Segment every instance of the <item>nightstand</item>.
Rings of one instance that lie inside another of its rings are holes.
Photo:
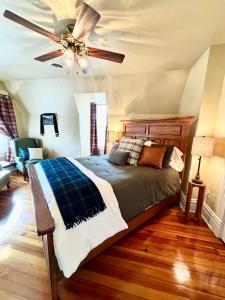
[[[191,203],[193,188],[195,188],[195,187],[199,189],[198,193],[197,204],[195,215],[196,220],[199,222],[200,222],[201,218],[202,207],[203,205],[205,192],[206,186],[205,184],[198,184],[194,183],[191,181],[189,181],[188,188],[186,203],[185,210],[185,218],[188,219]]]

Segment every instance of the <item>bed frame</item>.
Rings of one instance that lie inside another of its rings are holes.
[[[185,162],[188,136],[193,117],[177,117],[173,118],[150,119],[142,120],[123,120],[123,135],[136,138],[143,137],[150,139],[158,143],[172,144],[179,148],[184,154],[183,158]],[[55,255],[53,243],[54,221],[51,215],[46,201],[44,198],[43,192],[36,172],[34,166],[31,165],[29,169],[29,175],[33,197],[33,205],[37,228],[37,234],[43,238],[44,250],[48,268],[52,300],[59,300],[59,284],[62,279],[65,279],[62,272],[59,269]],[[179,201],[180,193],[174,195],[161,201],[157,204],[145,211],[128,222],[128,228],[118,233],[105,241],[100,245],[91,251],[86,258],[81,264],[82,265],[100,253],[143,223],[162,211]],[[182,178],[183,173],[181,173]]]

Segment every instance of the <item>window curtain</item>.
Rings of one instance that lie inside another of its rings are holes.
[[[97,132],[97,107],[96,103],[90,103],[90,138],[90,149],[91,155],[98,155],[100,154],[98,145]]]
[[[104,154],[108,153],[107,152],[107,148],[108,136],[108,119],[107,122],[105,132],[105,141],[104,150]]]
[[[0,94],[0,133],[4,134],[4,135],[8,136],[9,139],[8,144],[8,150],[6,154],[6,160],[9,161],[13,161],[14,159],[13,152],[11,146],[11,140],[16,138],[18,137],[18,133],[14,111],[12,101],[10,96]]]

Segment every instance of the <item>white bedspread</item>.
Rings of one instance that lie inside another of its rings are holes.
[[[53,235],[55,252],[58,262],[59,267],[63,272],[65,277],[70,277],[75,272],[79,265],[91,250],[108,238],[114,235],[118,232],[127,228],[127,224],[123,219],[118,204],[118,202],[111,186],[108,182],[98,177],[91,171],[86,168],[77,161],[71,158],[67,158],[73,163],[87,176],[95,183],[105,203],[107,208],[96,216],[87,221],[80,224],[73,228],[66,230],[64,223],[55,198],[49,183],[43,170],[39,163],[35,165],[35,166],[43,191],[46,200],[55,223],[55,230]]]

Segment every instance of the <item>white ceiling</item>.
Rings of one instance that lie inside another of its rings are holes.
[[[225,43],[225,0],[116,0],[88,0],[87,3],[92,6],[101,14],[101,18],[95,31],[88,40],[87,45],[123,53],[127,56],[122,65],[102,60],[90,58],[90,62],[95,75],[116,74],[152,74],[160,71],[187,70],[206,49],[213,43]],[[7,19],[2,16],[5,8],[53,32],[60,32],[66,23],[65,19],[76,19],[76,8],[82,1],[66,0],[0,0],[0,80],[15,80],[62,77],[68,75],[65,70],[57,69],[50,66],[50,62],[60,62],[61,58],[43,63],[33,60],[33,57],[40,55],[58,48],[58,45],[44,37]]]

